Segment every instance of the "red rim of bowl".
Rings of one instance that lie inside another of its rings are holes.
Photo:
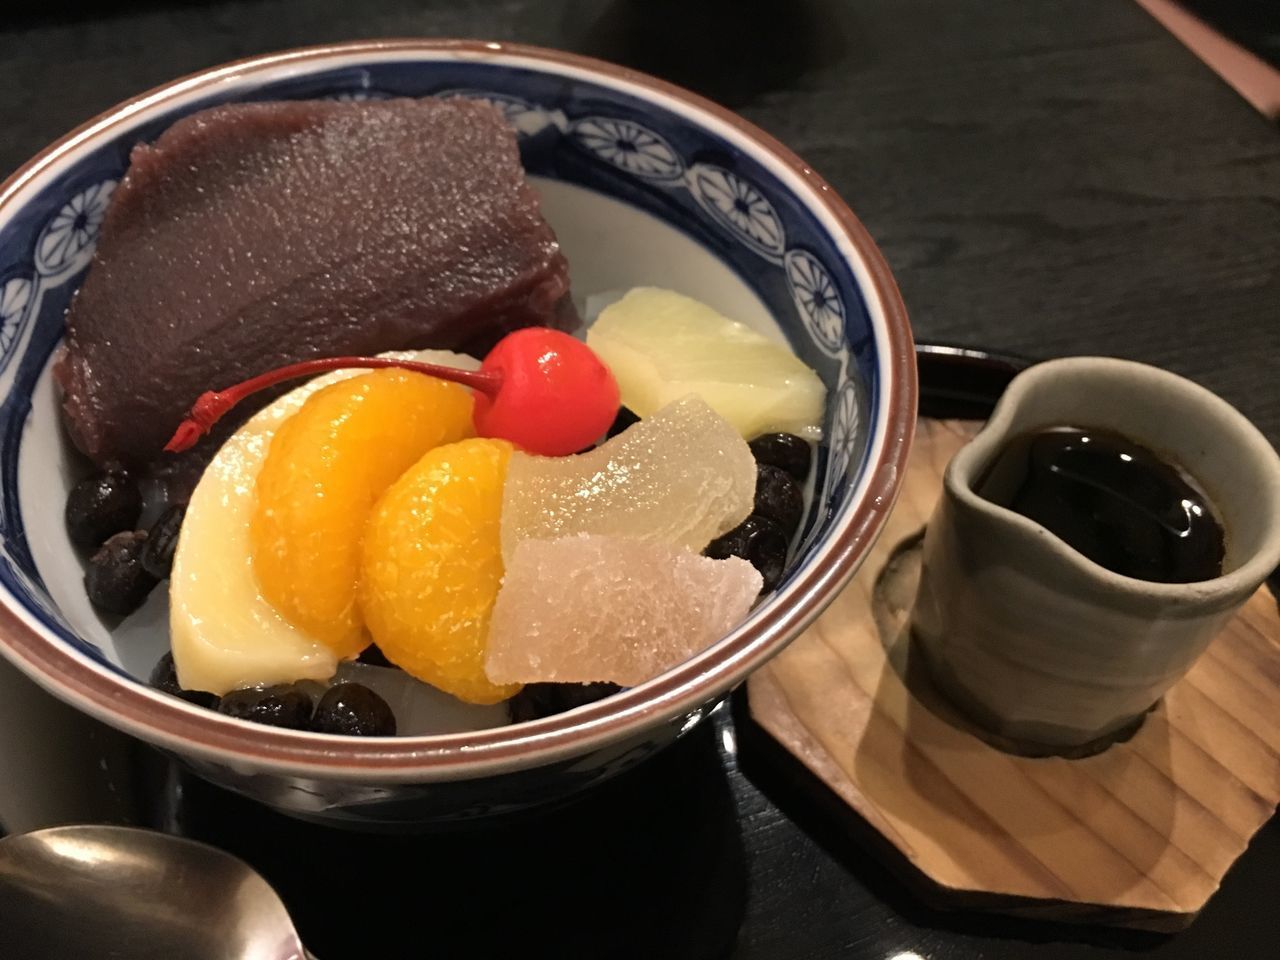
[[[878,535],[895,500],[915,426],[917,388],[913,341],[905,306],[885,260],[862,224],[826,182],[796,155],[770,135],[717,104],[666,81],[593,58],[525,45],[464,40],[384,39],[307,47],[233,61],[166,83],[105,111],[41,151],[0,185],[0,216],[19,188],[91,133],[101,137],[139,108],[279,66],[364,54],[454,54],[482,59],[520,58],[597,74],[602,80],[622,81],[675,100],[726,123],[801,178],[842,229],[868,273],[885,316],[886,432],[876,461],[866,464],[867,487],[851,512],[846,505],[819,562],[811,562],[763,611],[704,653],[645,684],[575,711],[534,722],[460,734],[366,740],[254,727],[172,698],[115,674],[43,636],[6,604],[0,604],[0,642],[11,660],[41,685],[97,718],[176,752],[282,772],[328,778],[417,781],[465,778],[544,764],[615,741],[665,721],[676,721],[737,684],[800,633],[848,581]]]

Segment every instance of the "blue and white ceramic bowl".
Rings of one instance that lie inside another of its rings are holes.
[[[723,695],[792,640],[845,585],[874,541],[895,498],[914,424],[916,389],[912,342],[905,309],[883,258],[850,210],[811,169],[768,135],[716,105],[661,81],[604,63],[553,51],[479,42],[399,40],[336,45],[265,56],[209,70],[152,90],[88,122],[30,161],[0,188],[0,650],[36,681],[89,714],[181,756],[208,778],[295,814],[330,822],[388,826],[481,815],[556,799],[631,765],[691,728]],[[486,98],[501,107],[519,133],[523,158],[568,258],[576,297],[643,284],[675,288],[786,340],[829,386],[829,403],[797,559],[785,581],[742,625],[707,651],[641,687],[566,714],[527,724],[429,736],[366,740],[256,727],[151,691],[143,681],[164,640],[159,617],[148,641],[108,630],[84,600],[80,565],[62,528],[62,508],[73,467],[59,428],[48,364],[63,334],[63,313],[89,262],[104,211],[135,144],[152,139],[179,117],[219,103],[297,98],[369,98],[447,94]]]

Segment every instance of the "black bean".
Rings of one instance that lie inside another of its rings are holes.
[[[732,556],[741,558],[751,563],[761,575],[763,581],[762,592],[774,589],[781,580],[785,571],[789,542],[777,524],[767,518],[756,515],[752,515],[735,529],[712,541],[703,552],[712,559],[725,559]]]
[[[214,693],[183,689],[179,683],[172,653],[167,652],[158,661],[150,676],[150,685],[160,691],[194,704],[210,709],[216,709],[221,698]]]
[[[796,435],[785,433],[773,433],[760,436],[750,442],[749,447],[757,462],[767,464],[784,470],[801,484],[807,479],[810,470],[812,455],[812,449],[809,443]]]
[[[95,549],[116,533],[131,530],[136,524],[142,504],[139,488],[127,470],[118,464],[109,464],[103,469],[76,483],[69,492],[65,506],[64,516],[69,536],[76,545],[88,549]]]
[[[798,528],[803,517],[804,507],[803,493],[795,480],[784,470],[768,464],[757,464],[757,481],[753,513],[775,521],[789,539]]]
[[[340,683],[328,689],[319,700],[312,718],[311,729],[318,732],[352,736],[394,736],[396,732],[396,721],[392,710],[383,698],[366,686],[356,683]]]
[[[146,531],[131,531],[116,534],[108,539],[93,555],[87,563],[84,584],[89,599],[98,610],[126,616],[139,607],[158,581],[142,567],[141,555],[147,536]]]
[[[293,685],[284,684],[260,688],[250,688],[233,691],[222,697],[218,709],[219,713],[260,724],[302,730],[309,729],[314,707],[313,701],[310,695]]]
[[[182,505],[173,505],[166,509],[151,528],[141,554],[142,565],[150,574],[160,580],[168,579],[170,575],[174,556],[186,508]]]

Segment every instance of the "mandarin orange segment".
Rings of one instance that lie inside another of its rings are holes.
[[[470,439],[432,449],[386,491],[369,517],[363,542],[359,600],[370,634],[386,657],[409,674],[470,703],[490,704],[509,698],[521,689],[519,684],[496,685],[485,676],[484,661],[489,622],[503,575],[499,530],[503,488],[512,446],[502,440]]]
[[[361,538],[374,504],[384,491],[428,450],[472,435],[472,397],[465,388],[416,373],[390,369],[347,379],[316,392],[276,433],[257,481],[257,500],[250,526],[253,566],[263,595],[287,620],[328,646],[340,657],[354,657],[369,643],[356,597]]]

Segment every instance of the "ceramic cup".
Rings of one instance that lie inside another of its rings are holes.
[[[1166,371],[1117,359],[1081,357],[1047,362],[1029,368],[1012,382],[985,428],[953,458],[945,473],[944,490],[925,534],[922,579],[912,612],[912,632],[938,687],[983,728],[1031,752],[1070,753],[1108,741],[1144,714],[1183,676],[1229,618],[1280,562],[1280,459],[1264,436],[1231,406],[1202,387]],[[1091,427],[1120,433],[1189,472],[1209,497],[1226,531],[1223,575],[1203,582],[1170,584],[1138,580],[1116,574],[1086,558],[1036,522],[978,496],[974,489],[993,459],[1011,438],[1055,426]]]

